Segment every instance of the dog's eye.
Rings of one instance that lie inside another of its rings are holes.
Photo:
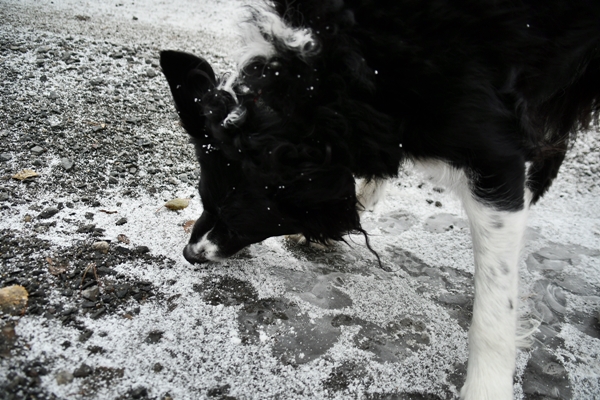
[[[307,42],[306,43],[303,47],[303,51],[306,52],[310,52],[316,49],[317,45],[315,41],[313,40],[311,40]]]

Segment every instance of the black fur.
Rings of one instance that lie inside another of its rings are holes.
[[[200,192],[206,213],[196,224],[190,243],[195,243],[208,231],[210,240],[218,245],[223,258],[248,245],[276,235],[302,233],[311,241],[340,240],[346,233],[361,231],[353,178],[393,178],[406,160],[441,160],[468,173],[475,196],[499,210],[514,211],[524,208],[524,183],[531,189],[534,203],[546,192],[557,173],[574,132],[585,128],[600,108],[600,2],[596,0],[455,0],[383,0],[275,0],[275,9],[291,26],[311,28],[314,40],[302,55],[277,37],[265,35],[277,51],[270,57],[256,57],[244,67],[232,87],[235,95],[218,88],[219,83],[207,61],[187,54],[169,51],[161,53],[161,65],[169,83],[184,127],[195,143],[201,167]],[[232,124],[223,121],[238,106],[246,113]],[[202,255],[185,254],[193,262],[204,261]]]

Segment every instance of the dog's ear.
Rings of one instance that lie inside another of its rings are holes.
[[[205,118],[203,108],[201,102],[202,98],[207,92],[215,87],[216,81],[214,71],[207,61],[201,58],[191,54],[177,51],[162,51],[160,54],[160,65],[169,85],[174,99],[175,105],[181,119],[183,125],[190,135],[194,136],[198,136],[205,130]]]

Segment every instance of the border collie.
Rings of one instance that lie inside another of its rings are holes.
[[[365,233],[360,223],[359,213],[376,202],[386,179],[397,177],[399,168],[409,162],[433,172],[460,196],[470,222],[475,264],[475,297],[470,331],[467,376],[460,397],[471,400],[512,399],[516,344],[518,264],[528,210],[547,191],[556,175],[575,132],[587,128],[600,109],[600,0],[276,0],[251,7],[242,32],[244,44],[234,74],[217,77],[207,61],[184,52],[162,51],[161,63],[183,126],[192,138],[201,168],[200,191],[204,210],[194,227],[183,256],[191,263],[223,260],[249,245],[277,235],[300,234],[309,242],[341,241],[347,233]]]

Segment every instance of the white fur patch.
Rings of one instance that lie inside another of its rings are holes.
[[[276,54],[275,42],[279,43],[296,53],[302,59],[318,54],[319,50],[318,43],[310,28],[295,28],[286,23],[267,2],[249,8],[251,16],[245,17],[245,21],[240,24],[240,35],[243,45],[235,56],[238,68],[238,72],[232,75],[223,86],[225,88],[230,87],[237,78],[239,71],[243,70],[253,59],[259,58],[268,59]]]
[[[445,187],[460,196],[465,193],[467,193],[468,187],[468,180],[463,170],[455,168],[442,161],[436,160],[429,160],[425,161],[414,161],[415,167],[436,183]]]
[[[240,35],[243,45],[234,57],[237,64],[237,70],[231,74],[219,85],[219,89],[229,92],[238,103],[237,95],[233,89],[241,73],[252,60],[259,58],[267,60],[276,54],[275,41],[296,53],[302,60],[319,53],[320,47],[310,28],[295,28],[286,23],[275,11],[275,10],[265,2],[249,8],[250,13],[240,25]],[[230,124],[235,125],[244,119],[245,111],[239,106],[231,112],[223,121],[224,125]]]
[[[244,107],[238,106],[231,111],[223,121],[223,124],[227,127],[228,125],[232,125],[235,126],[241,123],[243,123],[246,113],[246,109]]]
[[[372,211],[377,204],[385,195],[385,189],[387,185],[387,180],[383,179],[371,179],[373,180],[360,179],[356,186],[356,192],[358,203],[359,203],[358,208],[359,213],[362,213],[366,211]]]
[[[289,50],[296,52],[300,58],[305,58],[319,53],[319,46],[312,32],[309,28],[294,28],[287,24],[275,11],[272,7],[265,3],[250,8],[251,16],[245,23],[241,25],[242,31],[242,38],[244,45],[237,57],[237,61],[240,69],[242,69],[253,59],[258,57],[267,59],[273,56],[277,52],[273,43],[276,41],[284,45]]]
[[[204,235],[197,243],[190,245],[190,249],[194,255],[200,255],[204,258],[209,261],[213,261],[217,262],[219,261],[223,261],[222,257],[218,256],[219,249],[217,245],[209,240],[208,237],[209,233],[213,230],[211,230]]]

